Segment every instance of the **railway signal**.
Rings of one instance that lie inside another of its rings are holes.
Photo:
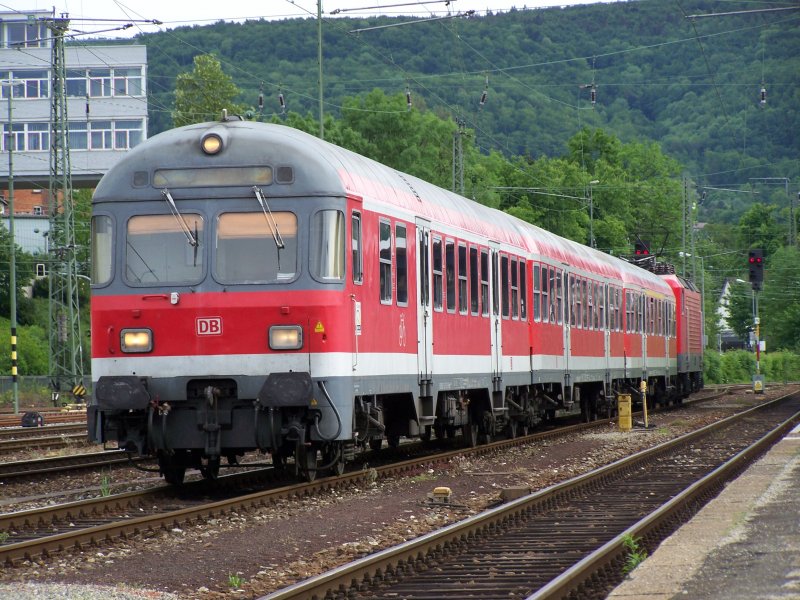
[[[764,262],[762,249],[751,249],[748,253],[748,262],[749,280],[754,290],[761,290],[764,276],[763,271]]]

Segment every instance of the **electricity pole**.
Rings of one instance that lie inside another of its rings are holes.
[[[52,51],[50,165],[49,185],[50,208],[49,337],[50,348],[49,367],[54,402],[62,390],[70,390],[83,382],[82,348],[78,295],[74,215],[68,135],[67,100],[65,87],[66,71],[64,48],[64,35],[69,25],[69,19],[62,17],[46,21],[53,38]]]

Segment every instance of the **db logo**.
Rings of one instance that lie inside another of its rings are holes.
[[[222,335],[222,321],[221,317],[202,317],[196,319],[196,332],[198,336],[217,335]]]

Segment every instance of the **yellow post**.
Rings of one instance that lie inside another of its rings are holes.
[[[626,432],[632,430],[632,421],[631,398],[631,394],[618,394],[618,417],[619,415],[618,425],[619,429]]]
[[[644,424],[646,430],[649,426],[648,420],[647,397],[647,383],[645,379],[640,382],[640,390],[642,398],[643,409],[644,417]]]

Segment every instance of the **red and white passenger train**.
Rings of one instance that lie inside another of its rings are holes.
[[[261,450],[280,466],[291,456],[302,474],[312,478],[318,470],[340,471],[358,446],[397,445],[401,437],[448,437],[460,431],[473,445],[501,432],[517,436],[560,411],[582,412],[586,420],[613,412],[615,392],[636,390],[646,381],[648,394],[663,403],[702,386],[702,318],[699,294],[690,283],[674,275],[661,276],[554,234],[296,130],[277,125],[227,120],[178,128],[153,137],[129,153],[101,181],[94,196],[92,226],[92,371],[94,390],[88,415],[90,437],[97,442],[116,441],[121,449],[157,457],[166,481],[180,483],[189,467],[215,477],[222,457],[232,463],[247,451]]]

